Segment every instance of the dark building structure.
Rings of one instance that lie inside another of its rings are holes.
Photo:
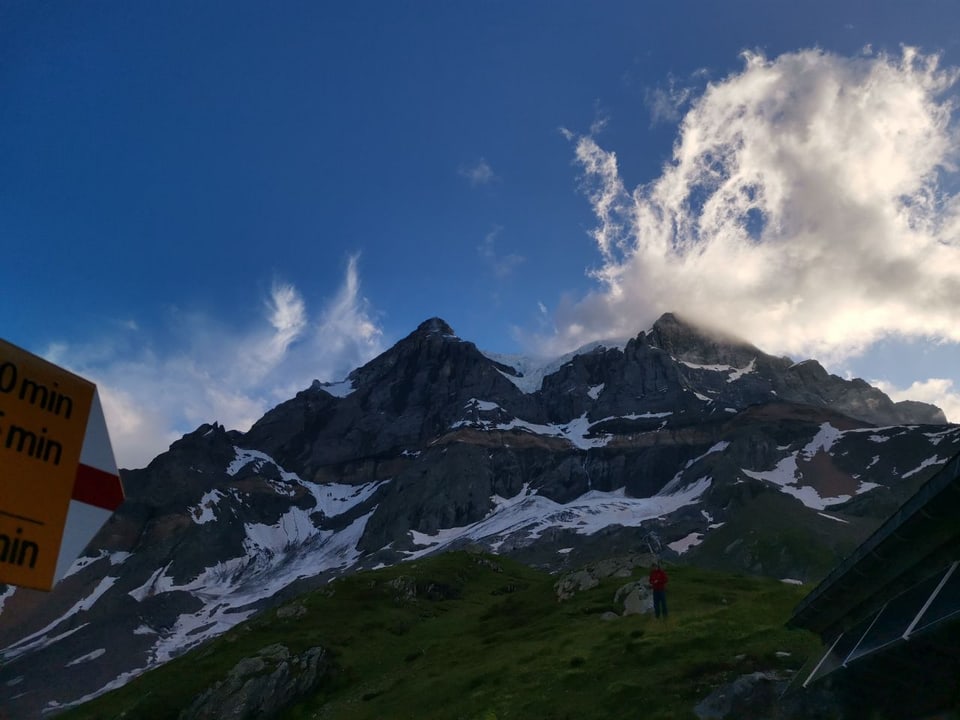
[[[846,717],[920,718],[960,709],[960,503],[960,455],[956,455],[872,535],[821,582],[797,607],[788,625],[818,632],[825,644],[824,654],[808,663],[793,682],[791,691],[828,684],[850,710]]]

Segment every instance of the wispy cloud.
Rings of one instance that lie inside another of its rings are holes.
[[[476,163],[470,166],[461,166],[458,170],[458,174],[462,177],[466,178],[472,186],[476,187],[481,185],[485,185],[496,179],[496,175],[486,159],[481,157]]]
[[[656,125],[662,123],[678,121],[687,107],[695,92],[695,87],[681,85],[671,73],[668,77],[667,85],[647,89],[644,94],[645,101],[651,114],[651,124]],[[590,135],[596,135],[592,131]]]
[[[502,226],[497,226],[485,236],[483,241],[477,249],[480,256],[490,268],[496,277],[502,279],[508,277],[518,266],[524,262],[525,258],[515,253],[499,254],[496,249],[496,240],[503,230]]]
[[[162,347],[138,326],[128,326],[128,332],[87,345],[58,343],[48,348],[47,357],[98,383],[110,434],[120,467],[142,467],[178,437],[205,422],[219,421],[228,428],[245,430],[267,410],[310,384],[313,379],[335,380],[382,351],[382,332],[368,303],[361,295],[356,256],[349,258],[342,286],[320,311],[315,322],[309,318],[306,301],[292,284],[276,282],[265,301],[264,313],[239,330],[223,328],[215,319],[195,314],[176,313],[173,345]]]
[[[573,137],[584,190],[598,221],[592,233],[602,261],[592,274],[598,287],[585,297],[562,304],[556,312],[557,334],[538,338],[549,351],[566,350],[596,338],[632,335],[669,310],[714,326],[730,328],[772,352],[837,362],[856,355],[884,336],[925,337],[960,343],[956,311],[960,304],[960,211],[956,167],[960,144],[955,115],[957,70],[939,68],[937,57],[906,48],[899,57],[877,54],[842,57],[812,49],[771,58],[745,52],[743,70],[708,85],[683,117],[672,158],[657,179],[631,190],[622,181],[615,152],[601,147],[592,135]]]

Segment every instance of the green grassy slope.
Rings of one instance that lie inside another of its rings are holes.
[[[600,615],[613,608],[613,595],[619,586],[646,575],[638,568],[632,579],[613,578],[560,604],[552,589],[557,578],[499,557],[458,552],[348,577],[296,601],[307,609],[300,618],[279,618],[275,610],[262,614],[217,639],[107,695],[64,714],[62,718],[174,718],[201,691],[223,677],[239,661],[274,643],[284,643],[294,654],[320,644],[333,652],[337,670],[315,694],[289,709],[283,717],[301,719],[463,718],[467,719],[643,717],[647,720],[693,717],[692,707],[715,687],[754,669],[795,669],[820,646],[814,635],[785,629],[784,622],[807,589],[764,578],[727,575],[690,567],[668,567],[671,617],[665,623],[643,615],[604,621]],[[412,600],[402,591],[415,583],[417,596]]]
[[[753,496],[737,498],[736,502],[740,507],[723,526],[709,532],[701,543],[690,550],[685,559],[699,566],[727,572],[745,568],[754,573],[778,577],[820,578],[824,576],[863,541],[880,524],[879,520],[846,515],[829,510],[824,513],[841,520],[830,519],[801,506],[799,502],[787,495],[771,488],[752,488]],[[742,489],[734,486],[733,492]]]

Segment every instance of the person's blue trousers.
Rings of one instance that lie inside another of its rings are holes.
[[[666,600],[666,594],[665,590],[654,590],[653,595],[654,613],[657,618],[663,617],[666,618],[668,614]]]

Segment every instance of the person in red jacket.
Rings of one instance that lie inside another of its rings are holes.
[[[653,591],[654,610],[656,618],[662,617],[666,620],[668,612],[667,609],[665,589],[668,581],[667,575],[662,568],[659,562],[654,562],[649,577],[649,585]]]

